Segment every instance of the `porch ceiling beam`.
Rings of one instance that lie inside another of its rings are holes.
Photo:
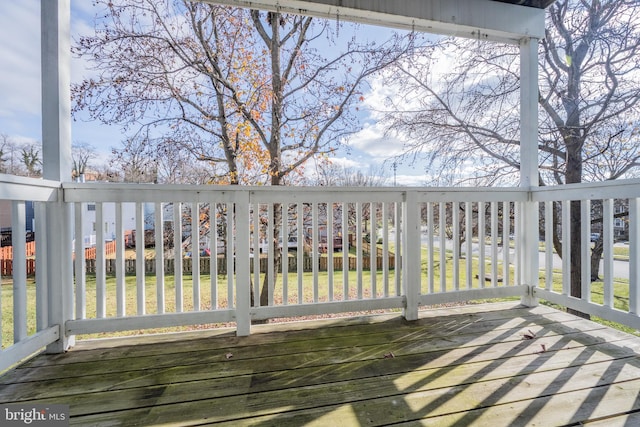
[[[416,31],[469,38],[516,43],[525,37],[544,38],[545,10],[540,8],[522,6],[489,0],[410,0],[396,1],[374,0],[198,0],[209,3],[296,14],[306,15]]]

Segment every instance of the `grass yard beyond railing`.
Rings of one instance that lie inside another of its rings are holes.
[[[12,328],[13,310],[12,301],[13,289],[11,280],[4,277],[0,296],[2,303],[2,348],[6,348],[12,344],[13,333]],[[300,298],[303,303],[313,303],[312,273],[304,273],[302,291],[300,297],[293,285],[297,279],[296,273],[289,273],[288,280],[292,289],[289,293],[290,303],[295,303]],[[87,335],[79,338],[92,338],[150,333],[172,332],[212,328],[218,326],[227,326],[222,324],[212,324],[208,325],[197,325],[103,334]],[[625,311],[629,309],[629,280],[617,280],[614,285],[614,308]],[[34,280],[30,278],[27,288],[28,307],[27,316],[29,333],[33,333],[36,327],[35,312],[35,287]],[[87,318],[96,318],[96,283],[95,276],[87,275]],[[136,277],[126,277],[126,314],[136,315]],[[154,299],[156,288],[156,276],[147,276],[145,280],[146,286],[146,312],[152,315],[155,311],[156,303]],[[107,299],[107,317],[115,316],[115,312],[116,284],[115,277],[109,276],[106,283]],[[183,276],[184,311],[193,310],[192,288],[193,284],[191,276]],[[218,308],[227,307],[227,283],[223,275],[218,277]],[[211,299],[210,286],[201,286],[201,297],[200,310],[211,310]],[[593,282],[591,289],[591,298],[594,303],[603,303],[603,282]],[[343,277],[341,272],[334,272],[334,299],[341,299]],[[629,333],[639,334],[634,329],[598,318],[592,319]],[[165,279],[165,293],[170,294],[175,292],[175,277],[168,275]],[[274,290],[276,303],[282,303],[282,278],[280,275]],[[554,272],[553,287],[556,292],[562,289],[562,276],[560,272]],[[319,302],[328,301],[328,286],[320,286]],[[447,290],[451,290],[452,267],[447,262]],[[176,312],[172,299],[167,299],[165,309],[167,313]],[[322,284],[328,283],[328,274],[322,271],[318,276]],[[208,275],[200,275],[201,284],[209,283],[212,278]],[[355,283],[350,283],[350,298],[355,298]],[[363,271],[363,281],[368,282],[371,277],[369,271]],[[364,289],[365,298],[370,297],[370,289]],[[382,272],[377,272],[377,280],[382,281]],[[426,261],[422,261],[422,270],[426,272]],[[427,251],[423,248],[422,259],[426,259]],[[440,272],[437,267],[434,274]],[[447,260],[452,257],[447,253]],[[422,287],[424,293],[425,283]],[[478,287],[479,283],[473,286]]]

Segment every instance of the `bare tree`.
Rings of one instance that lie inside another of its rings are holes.
[[[41,169],[42,161],[40,157],[40,150],[34,145],[25,145],[21,150],[21,157],[23,165],[25,168],[27,176],[34,177],[40,176],[42,171]]]
[[[98,0],[108,12],[98,25],[95,35],[79,39],[74,51],[95,64],[96,75],[73,88],[75,111],[86,110],[93,117],[108,123],[117,123],[136,131],[133,140],[156,148],[169,144],[188,152],[194,159],[223,167],[215,182],[281,185],[296,181],[295,172],[310,159],[333,152],[344,136],[358,129],[352,107],[361,100],[361,87],[369,76],[394,62],[402,52],[402,39],[395,37],[385,44],[361,44],[351,40],[338,45],[331,30],[332,23],[308,17],[251,11],[182,0]],[[274,252],[278,241],[279,213],[272,223],[275,231]],[[321,44],[333,57],[328,57],[319,50]],[[327,43],[335,48],[326,49]]]
[[[95,150],[92,146],[85,142],[78,142],[73,144],[72,149],[72,177],[76,179],[85,175],[86,171],[89,161],[95,158],[96,154]]]
[[[640,147],[637,143],[637,118],[640,108],[640,63],[636,60],[640,49],[640,11],[636,1],[560,0],[549,7],[546,36],[540,45],[539,103],[540,107],[540,185],[569,183],[617,178],[634,174],[640,158]],[[389,100],[386,118],[390,131],[400,133],[407,141],[407,154],[429,159],[431,168],[445,174],[454,174],[473,166],[489,184],[514,182],[519,166],[519,119],[518,115],[519,71],[518,51],[516,47],[446,39],[421,49],[421,55],[414,55],[397,66],[389,81],[404,86],[403,96]],[[571,204],[571,295],[581,296],[580,261],[580,201]],[[556,234],[553,241],[559,254],[561,242]],[[458,181],[463,182],[471,176],[458,176]]]
[[[306,184],[320,186],[343,186],[366,187],[376,187],[383,186],[387,180],[384,169],[382,168],[370,167],[367,172],[351,167],[343,166],[329,162],[321,162],[316,165],[315,172],[312,176],[308,178]]]
[[[96,75],[73,87],[76,112],[86,109],[92,117],[107,123],[121,124],[135,133],[138,141],[156,146],[171,145],[187,152],[196,160],[225,166],[217,182],[282,184],[284,178],[312,157],[332,152],[343,136],[355,130],[357,122],[351,113],[352,104],[359,102],[360,88],[366,77],[387,65],[397,57],[398,39],[378,46],[357,44],[351,41],[337,49],[335,57],[327,58],[318,50],[319,42],[332,44],[331,24],[326,21],[315,21],[307,17],[268,14],[180,0],[100,1],[108,12],[98,23],[95,36],[81,38],[73,50],[95,64]]]
[[[157,182],[157,162],[156,153],[149,144],[143,140],[132,138],[122,143],[122,148],[113,150],[112,163],[116,170],[120,170],[120,174],[119,180],[126,182],[148,183]]]
[[[0,173],[11,173],[11,160],[13,156],[14,145],[8,135],[4,134],[0,134]]]

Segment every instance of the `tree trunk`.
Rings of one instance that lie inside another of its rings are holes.
[[[273,241],[268,243],[269,246],[268,253],[274,253],[274,275],[273,280],[275,285],[278,273],[281,269],[282,261],[282,254],[280,253],[279,240],[279,232],[282,219],[281,204],[277,202],[274,206],[274,216],[270,219],[270,223],[268,226],[273,228]],[[269,290],[270,284],[269,279],[268,268],[264,278],[260,296],[260,305],[265,306],[269,305]],[[258,253],[253,255],[259,257]]]
[[[597,240],[592,250],[591,259],[591,282],[599,280],[599,273],[600,263],[604,247],[603,244],[602,234]]]
[[[272,89],[271,112],[271,133],[267,147],[270,159],[269,170],[272,186],[278,186],[282,184],[281,157],[281,140],[283,108],[283,83],[281,74],[281,39],[280,34],[281,14],[277,12],[268,12],[268,20],[271,30],[269,46],[271,58],[271,83]],[[273,280],[275,285],[278,267],[281,263],[278,243],[280,222],[282,218],[281,204],[274,204],[274,218],[270,219],[269,227],[273,227],[273,242],[268,242],[271,251],[276,257]],[[264,279],[260,297],[260,306],[267,306],[269,301],[269,276],[268,271]]]
[[[581,234],[581,201],[573,201],[570,204],[570,274],[570,295],[577,298],[582,298],[582,286],[581,267],[582,265],[581,252],[582,239]],[[572,135],[567,137],[566,178],[566,184],[579,183],[582,181],[582,148],[583,142],[579,136]],[[588,314],[567,308],[567,312],[585,318],[591,318]],[[569,242],[562,242],[563,245]]]

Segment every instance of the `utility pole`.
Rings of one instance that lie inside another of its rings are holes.
[[[392,166],[394,174],[394,183],[393,181],[394,188],[397,184],[396,180],[397,176],[397,173],[396,175],[397,169],[397,162],[395,159]]]

